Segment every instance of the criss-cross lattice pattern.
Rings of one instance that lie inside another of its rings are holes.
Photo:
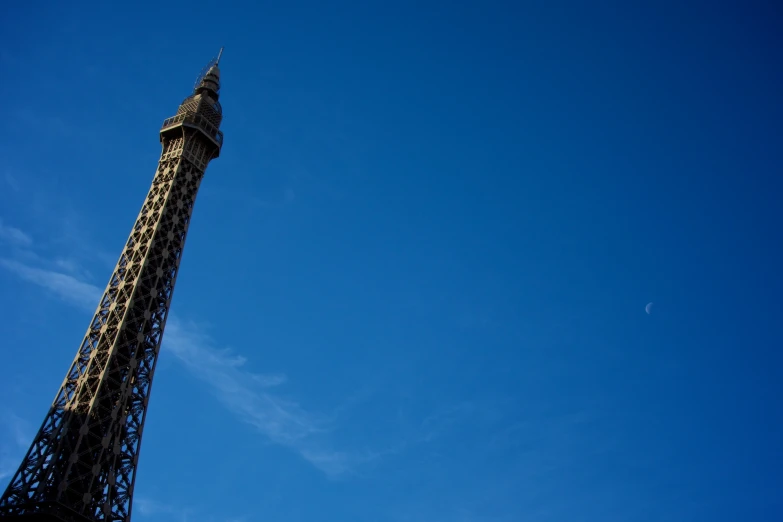
[[[95,520],[130,522],[132,496],[142,434],[154,372],[198,189],[208,162],[219,154],[219,146],[203,128],[182,125],[164,126],[161,137],[163,150],[153,182],[81,345],[52,405],[27,454],[0,501],[0,517],[38,513],[73,521]]]

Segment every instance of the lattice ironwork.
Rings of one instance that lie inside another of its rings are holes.
[[[219,155],[223,137],[219,129],[222,118],[218,103],[219,69],[215,62],[202,77],[193,94],[183,102],[176,116],[165,121],[161,130],[162,153],[151,187],[81,345],[48,413],[23,461],[0,500],[0,519],[129,522],[142,433],[156,364],[197,193],[208,163]]]

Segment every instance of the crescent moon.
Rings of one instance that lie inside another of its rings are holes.
[[[648,315],[651,314],[651,310],[653,305],[653,302],[649,302],[645,307],[645,310]]]

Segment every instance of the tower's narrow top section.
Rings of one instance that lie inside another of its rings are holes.
[[[221,47],[217,57],[211,60],[205,67],[196,82],[194,89],[194,94],[206,93],[216,101],[219,97],[220,83],[220,71],[218,65],[223,53],[223,47]]]

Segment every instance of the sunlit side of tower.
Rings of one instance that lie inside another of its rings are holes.
[[[31,521],[130,521],[132,499],[142,433],[155,369],[196,196],[208,163],[219,155],[224,140],[221,131],[222,109],[219,103],[219,54],[199,78],[192,94],[182,102],[175,116],[164,121],[160,134],[162,152],[152,184],[85,336],[48,413],[29,450],[0,500],[0,519]]]

